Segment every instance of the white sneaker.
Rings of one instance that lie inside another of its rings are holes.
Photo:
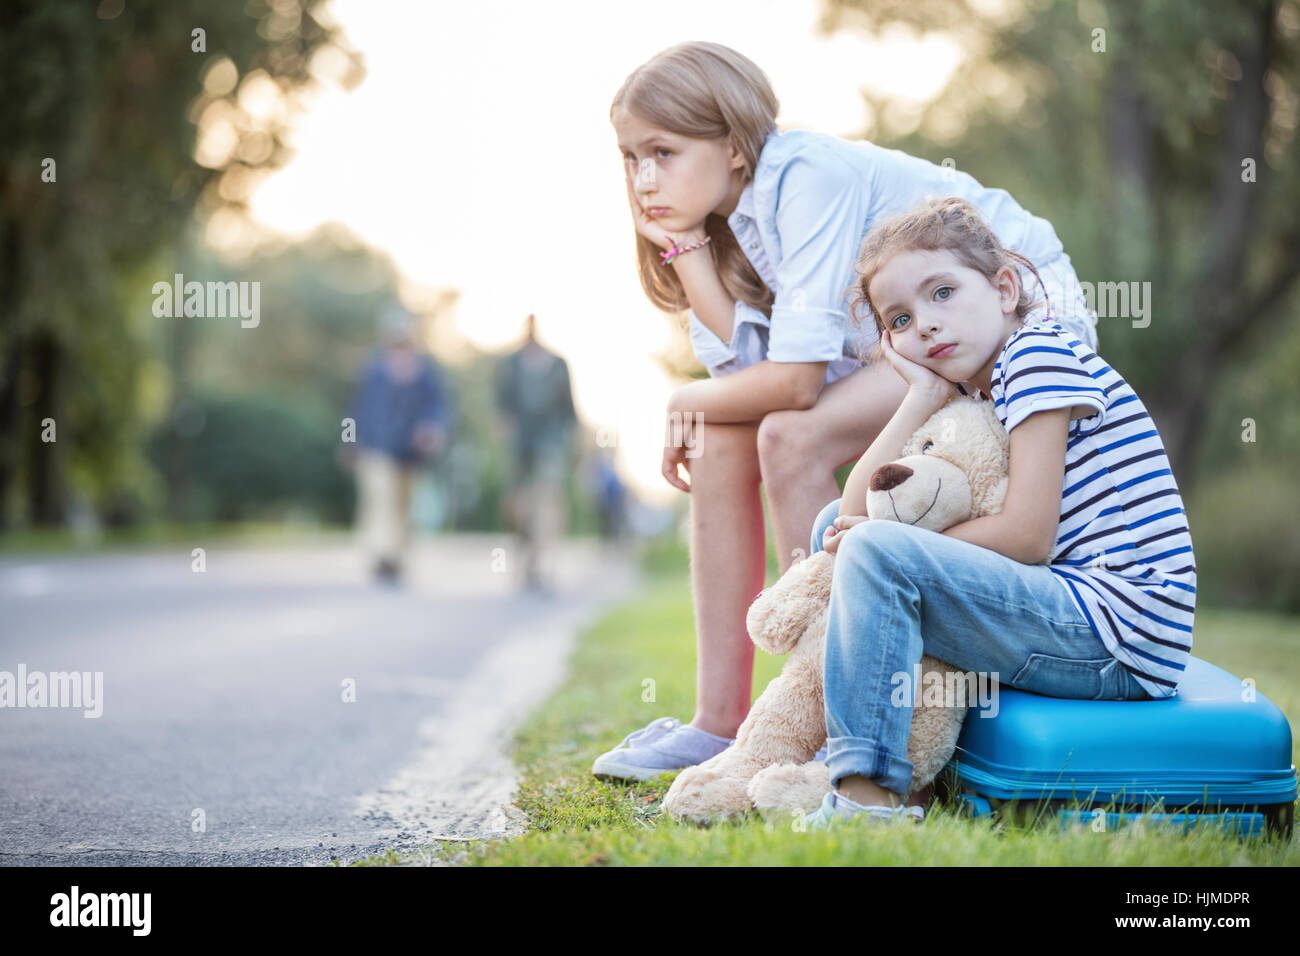
[[[811,830],[826,830],[859,817],[875,822],[894,824],[906,822],[919,823],[924,820],[924,810],[921,806],[903,805],[892,807],[880,805],[861,805],[832,789],[825,796],[818,810],[804,818],[805,825]]]
[[[704,762],[729,747],[735,740],[711,734],[689,725],[683,725],[677,718],[663,717],[630,734],[616,747],[598,757],[593,764],[592,771],[597,778],[643,780]]]

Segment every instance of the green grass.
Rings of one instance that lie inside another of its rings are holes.
[[[531,831],[514,839],[437,845],[412,858],[392,854],[359,862],[364,866],[438,862],[462,865],[834,865],[1070,865],[1147,866],[1300,865],[1300,829],[1288,845],[1209,830],[1186,833],[1153,827],[1096,832],[1085,826],[1063,831],[1055,821],[971,819],[932,802],[922,825],[896,828],[859,827],[820,832],[803,831],[793,816],[765,821],[759,816],[703,828],[676,823],[660,811],[672,775],[641,783],[604,782],[590,775],[591,761],[629,731],[663,714],[691,719],[695,693],[695,657],[692,606],[684,554],[670,545],[647,553],[645,565],[652,575],[644,593],[610,612],[583,634],[572,657],[567,680],[516,734],[514,758],[522,773],[515,803],[525,814]],[[1198,655],[1242,677],[1255,677],[1259,691],[1283,709],[1294,727],[1300,712],[1300,659],[1295,618],[1198,609],[1195,646]],[[755,657],[755,697],[779,671],[783,661],[760,652]],[[642,701],[645,679],[654,680],[655,701]]]

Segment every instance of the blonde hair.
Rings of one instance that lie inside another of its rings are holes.
[[[667,48],[633,71],[615,94],[610,111],[611,122],[617,110],[623,110],[670,133],[696,139],[719,139],[730,135],[743,156],[746,182],[751,181],[766,137],[775,130],[779,103],[765,74],[755,63],[733,49],[714,42],[690,41]],[[740,300],[769,316],[774,296],[749,262],[725,218],[710,212],[703,226],[711,241],[701,252],[712,256],[723,286],[734,299]],[[660,248],[637,232],[636,253],[641,286],[652,303],[664,311],[681,312],[690,306],[675,269],[661,267]]]
[[[877,336],[874,346],[866,349],[859,340],[858,357],[865,364],[881,357],[879,340],[884,331],[883,320],[870,300],[868,285],[888,261],[902,252],[950,250],[962,264],[983,275],[991,282],[1002,267],[1024,263],[1043,282],[1034,265],[1026,258],[1001,246],[995,234],[974,206],[960,197],[950,196],[925,201],[912,210],[896,215],[874,227],[863,241],[855,268],[857,276],[850,298],[850,317],[856,326],[866,321],[858,315],[859,306],[865,306],[874,320]],[[1020,294],[1014,311],[1022,325],[1035,305],[1017,273]]]

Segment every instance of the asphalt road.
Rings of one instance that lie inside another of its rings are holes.
[[[0,707],[0,865],[308,865],[350,860],[387,849],[410,850],[436,839],[466,839],[519,831],[508,804],[515,773],[503,750],[509,731],[557,684],[577,630],[637,584],[633,563],[621,553],[592,542],[567,542],[550,564],[559,585],[550,597],[519,591],[500,563],[511,542],[498,536],[449,536],[420,542],[406,587],[391,590],[370,582],[346,541],[264,549],[207,547],[204,572],[194,572],[189,546],[165,552],[0,560],[0,672],[78,672],[102,675],[102,692],[95,706]]]

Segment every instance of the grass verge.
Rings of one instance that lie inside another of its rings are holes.
[[[973,820],[932,802],[922,825],[895,828],[846,827],[824,832],[807,832],[794,817],[767,821],[758,816],[705,828],[678,824],[660,811],[672,775],[641,783],[605,782],[590,775],[591,761],[630,731],[663,714],[690,720],[696,691],[693,610],[684,554],[670,545],[646,553],[649,582],[643,593],[609,612],[579,637],[565,682],[516,733],[514,759],[522,774],[515,802],[527,817],[529,832],[512,839],[435,845],[414,856],[387,855],[357,862],[362,865],[437,863],[460,865],[940,865],[1203,866],[1300,864],[1300,829],[1290,843],[1241,838],[1210,829],[1188,833],[1151,826],[1097,832],[1084,825],[1062,830],[1053,818],[1032,824],[992,818]],[[1300,631],[1294,618],[1199,608],[1195,642],[1196,654],[1242,677],[1255,677],[1259,691],[1278,705],[1295,727],[1300,710]],[[754,687],[756,696],[779,671],[784,659],[756,652]]]

